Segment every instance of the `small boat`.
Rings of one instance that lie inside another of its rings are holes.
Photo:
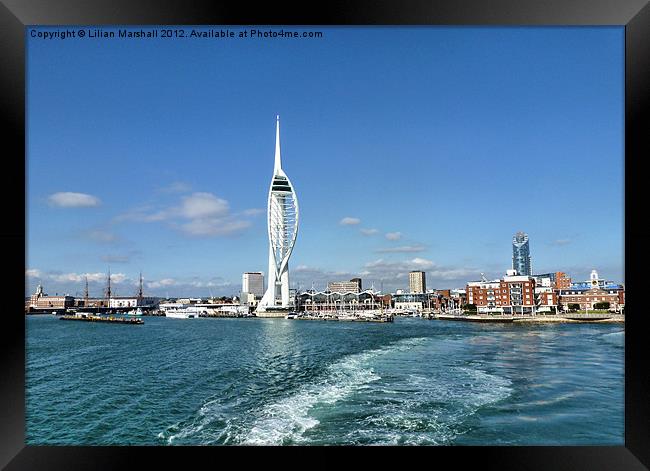
[[[127,315],[130,316],[141,316],[143,315],[143,311],[139,306],[136,310],[129,311],[125,314]]]
[[[193,319],[199,317],[199,310],[194,307],[188,307],[184,308],[172,308],[165,311],[165,316],[167,317],[181,319]]]
[[[296,319],[298,317],[297,313],[293,312],[291,312],[286,315],[285,314],[285,319]]]

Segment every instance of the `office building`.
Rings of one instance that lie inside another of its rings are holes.
[[[264,277],[263,273],[259,272],[245,272],[242,277],[242,293],[249,293],[254,295],[260,298],[264,295]]]
[[[355,293],[359,293],[360,289],[359,288],[360,284],[355,281],[338,281],[334,282],[328,282],[328,291],[333,292],[346,293],[350,292]]]
[[[409,285],[411,293],[426,293],[426,285],[425,272],[421,271],[411,271],[409,274]]]
[[[513,250],[512,268],[516,270],[518,275],[531,276],[532,272],[531,265],[531,260],[528,235],[522,232],[518,232],[514,235],[512,244]]]

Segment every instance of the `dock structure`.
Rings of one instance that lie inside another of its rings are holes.
[[[109,316],[82,315],[76,314],[78,315],[64,315],[60,317],[60,320],[76,321],[89,322],[110,323],[121,324],[140,325],[144,324],[144,320],[136,318],[117,317]]]
[[[329,321],[352,322],[393,322],[394,318],[393,315],[380,312],[371,312],[361,310],[363,311],[305,311],[296,317],[294,318],[297,320],[320,320]]]
[[[494,323],[574,323],[578,322],[601,323],[612,323],[625,322],[625,315],[613,314],[577,314],[555,315],[531,315],[527,316],[464,314],[438,314],[429,318],[432,319],[473,322]]]

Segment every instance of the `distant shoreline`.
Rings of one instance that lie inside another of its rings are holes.
[[[588,315],[581,317],[578,315],[569,317],[559,316],[528,316],[524,317],[502,316],[470,315],[435,315],[434,319],[440,320],[472,322],[495,323],[625,323],[625,315],[613,315],[598,317],[600,316]]]

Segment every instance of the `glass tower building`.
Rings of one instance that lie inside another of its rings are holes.
[[[512,268],[516,270],[519,275],[527,275],[531,277],[532,273],[528,234],[521,232],[517,232],[513,238],[513,259]]]

